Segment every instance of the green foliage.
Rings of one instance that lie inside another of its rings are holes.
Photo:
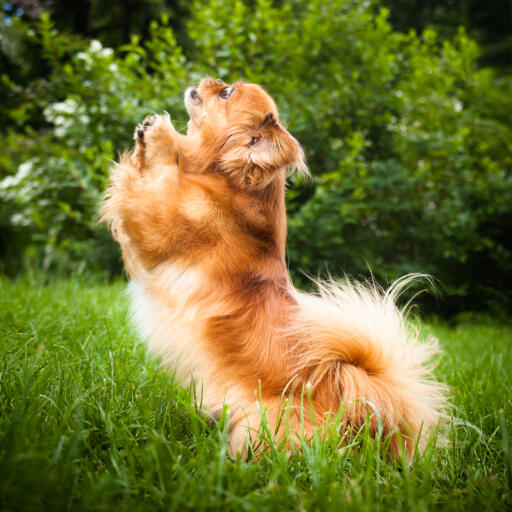
[[[8,132],[10,161],[4,164],[18,165],[16,174],[7,177],[0,185],[3,199],[9,203],[9,210],[17,211],[10,218],[11,229],[20,228],[26,237],[27,230],[31,235],[30,241],[43,248],[45,269],[53,266],[68,267],[83,262],[95,268],[118,267],[118,256],[104,228],[97,225],[97,209],[108,180],[108,167],[117,154],[129,145],[134,126],[149,112],[165,108],[173,112],[182,110],[181,99],[185,75],[182,55],[169,28],[152,24],[150,41],[143,47],[139,47],[137,38],[114,54],[113,49],[105,48],[96,40],[89,42],[58,33],[47,15],[43,15],[36,31],[26,34],[41,45],[44,55],[52,70],[48,78],[37,83],[38,95],[26,98],[30,91],[21,91],[18,107],[10,111],[10,117],[19,124],[18,133]],[[44,116],[36,130],[29,124],[35,113]]]
[[[370,268],[378,279],[391,279],[410,271],[429,272],[439,280],[453,299],[454,310],[503,302],[512,282],[512,257],[505,233],[512,219],[510,79],[496,78],[491,70],[477,68],[478,46],[461,30],[453,40],[441,42],[431,29],[419,34],[394,32],[388,22],[388,12],[371,2],[340,0],[331,2],[291,0],[277,4],[264,0],[249,3],[233,0],[195,1],[188,25],[188,37],[195,45],[185,53],[179,47],[166,19],[151,25],[149,38],[113,50],[57,32],[46,15],[35,28],[18,27],[32,45],[39,45],[51,73],[23,89],[4,76],[3,81],[18,101],[7,113],[18,128],[7,130],[8,154],[0,160],[1,172],[9,175],[0,185],[4,205],[0,210],[0,222],[21,248],[31,247],[34,255],[44,254],[44,265],[70,267],[80,261],[91,267],[118,269],[117,253],[104,230],[95,224],[99,198],[106,181],[108,162],[129,145],[133,127],[147,112],[169,110],[177,127],[183,129],[186,119],[181,100],[184,88],[207,73],[231,81],[241,78],[263,84],[275,99],[289,128],[304,146],[314,179],[308,186],[293,182],[288,194],[289,222],[289,259],[298,282],[302,272],[315,275],[319,268],[335,273],[367,274]]]
[[[453,36],[459,26],[463,25],[474,38],[480,43],[482,50],[481,61],[488,65],[510,70],[512,63],[510,56],[512,49],[512,34],[510,30],[510,21],[506,11],[510,11],[509,5],[501,0],[489,0],[484,3],[478,0],[459,0],[447,2],[446,0],[430,0],[426,2],[419,2],[415,0],[382,0],[384,5],[390,8],[390,21],[393,27],[399,30],[406,31],[412,28],[418,31],[422,31],[427,28],[434,28],[444,40]]]
[[[24,278],[14,283],[0,277],[0,335],[3,341],[0,347],[0,507],[3,511],[198,510],[320,510],[324,511],[509,510],[512,504],[510,443],[512,430],[510,327],[465,322],[451,328],[441,323],[433,323],[429,330],[440,337],[446,355],[437,371],[438,377],[452,386],[454,410],[459,422],[451,426],[448,446],[428,449],[411,464],[387,460],[381,443],[371,440],[365,430],[355,439],[351,450],[337,445],[335,440],[314,440],[299,453],[288,455],[282,450],[271,450],[257,461],[232,460],[227,454],[226,422],[213,425],[192,406],[191,396],[162,371],[157,362],[147,357],[143,346],[137,343],[128,326],[123,282],[105,285],[87,275],[84,279],[50,282],[44,287],[38,278]]]

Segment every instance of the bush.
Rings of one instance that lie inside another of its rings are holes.
[[[5,177],[1,185],[3,230],[18,238],[17,250],[9,253],[19,261],[20,252],[41,256],[46,267],[72,268],[79,263],[88,267],[119,270],[118,255],[103,228],[96,225],[97,206],[107,178],[108,162],[130,143],[132,128],[147,112],[169,110],[178,128],[184,128],[186,118],[181,99],[184,88],[206,73],[231,81],[241,78],[263,84],[275,98],[284,120],[306,149],[314,180],[308,186],[292,182],[288,195],[289,221],[289,256],[292,269],[316,275],[319,267],[334,273],[368,274],[370,268],[378,279],[392,279],[407,271],[431,272],[446,288],[455,308],[489,306],[489,301],[502,302],[512,283],[512,259],[505,234],[512,217],[511,141],[509,79],[497,79],[491,70],[477,68],[478,46],[461,31],[452,41],[439,42],[434,31],[404,34],[391,31],[385,8],[378,10],[374,3],[346,0],[278,3],[260,0],[255,5],[233,0],[220,0],[194,3],[187,33],[194,46],[184,54],[165,19],[152,24],[149,39],[143,43],[134,38],[130,44],[113,51],[96,41],[90,42],[56,32],[46,15],[35,28],[18,25],[27,40],[39,46],[50,71],[47,77],[22,88],[2,77],[20,103],[8,113],[18,127],[7,132],[8,158],[1,160]]]

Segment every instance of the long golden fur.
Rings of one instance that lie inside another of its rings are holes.
[[[444,386],[432,380],[431,362],[438,350],[436,340],[421,341],[407,330],[402,313],[394,303],[404,279],[386,292],[351,282],[320,284],[318,295],[301,293],[292,286],[285,262],[286,217],[284,198],[286,169],[307,173],[302,149],[293,136],[280,124],[275,103],[260,86],[241,82],[228,86],[219,80],[205,78],[196,89],[188,89],[184,98],[190,115],[187,136],[176,132],[168,116],[152,116],[136,128],[134,152],[126,152],[112,171],[112,183],[107,192],[102,212],[120,246],[130,280],[133,318],[151,350],[185,382],[193,379],[204,409],[216,418],[227,403],[230,411],[230,446],[233,454],[246,452],[248,439],[257,436],[262,414],[255,398],[257,392],[269,424],[279,439],[285,436],[291,446],[302,436],[309,437],[331,412],[341,411],[344,428],[357,429],[370,418],[370,428],[390,435],[395,453],[403,446],[410,456],[444,415]],[[289,428],[277,428],[284,405]],[[300,407],[305,392],[306,396],[304,414]]]

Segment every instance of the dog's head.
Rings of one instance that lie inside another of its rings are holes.
[[[237,186],[248,189],[261,189],[267,186],[282,169],[289,168],[304,174],[308,173],[302,149],[297,141],[279,122],[277,108],[271,97],[258,85],[239,82],[230,85],[212,78],[204,78],[198,88],[188,88],[185,94],[185,101],[190,117],[188,128],[188,135],[200,138],[203,151],[206,145],[214,156],[216,169],[228,176]]]

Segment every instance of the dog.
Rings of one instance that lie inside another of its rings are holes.
[[[124,153],[111,172],[111,180],[101,213],[119,244],[130,282],[131,307],[135,324],[151,350],[184,384],[193,382],[204,412],[218,419],[227,403],[229,414],[229,448],[232,455],[246,456],[257,441],[264,421],[274,440],[293,448],[312,437],[316,429],[336,422],[338,437],[366,426],[373,435],[387,435],[393,454],[406,453],[409,457],[424,446],[429,435],[445,417],[446,387],[434,379],[431,372],[439,349],[436,339],[421,340],[407,328],[405,313],[396,306],[396,297],[411,278],[403,278],[385,292],[376,286],[348,281],[318,283],[319,292],[311,295],[294,289],[287,269],[285,257],[286,226],[285,185],[287,171],[308,174],[302,147],[280,122],[276,104],[261,86],[240,81],[229,85],[218,79],[204,78],[197,88],[187,88],[184,101],[190,116],[186,135],[176,131],[168,115],[151,115],[135,128],[135,149]]]

